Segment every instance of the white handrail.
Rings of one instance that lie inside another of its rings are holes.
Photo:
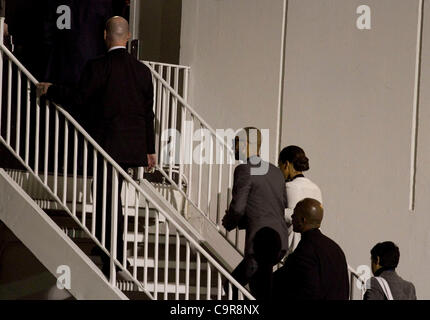
[[[232,179],[231,179],[234,157],[234,152],[216,132],[190,105],[185,98],[180,95],[171,84],[169,80],[164,78],[164,71],[160,74],[151,63],[142,62],[151,69],[154,80],[157,84],[155,108],[161,122],[161,129],[166,127],[165,123],[170,121],[163,115],[173,108],[175,112],[178,105],[181,109],[182,115],[182,128],[180,146],[180,150],[184,149],[187,142],[191,155],[193,154],[192,146],[193,142],[192,138],[186,142],[182,139],[185,135],[184,121],[187,114],[189,114],[193,121],[198,121],[201,128],[206,129],[217,142],[216,144],[212,143],[210,147],[210,159],[214,155],[213,148],[220,148],[221,155],[226,155],[229,160],[230,164],[226,164],[229,170],[228,173],[229,176],[222,185],[222,171],[225,167],[222,164],[218,169],[218,180],[217,209],[215,221],[210,218],[212,184],[213,176],[215,170],[212,170],[213,164],[208,164],[209,168],[209,178],[207,182],[207,201],[202,204],[202,165],[198,165],[198,186],[196,190],[196,201],[193,200],[193,164],[189,165],[188,179],[189,183],[186,195],[182,189],[180,183],[176,184],[172,178],[172,167],[171,162],[167,171],[164,170],[163,162],[164,158],[160,156],[160,171],[167,180],[186,200],[191,205],[197,210],[202,218],[209,222],[212,227],[231,245],[234,250],[243,255],[243,251],[239,245],[239,235],[240,231],[236,229],[236,235],[233,242],[229,237],[229,234],[220,223],[221,214],[223,211],[220,204],[221,191],[227,191],[227,207],[230,200],[230,194],[232,187]],[[184,163],[179,163],[179,171],[184,172],[186,167]],[[199,162],[202,157],[202,152],[199,153]],[[160,140],[160,153],[162,150],[162,143]],[[167,77],[171,74],[167,71]],[[194,122],[192,122],[192,128],[194,128]],[[173,154],[175,154],[175,149],[173,149]],[[172,146],[175,148],[175,142]],[[170,100],[169,96],[173,97]],[[164,92],[168,92],[168,95]]]
[[[168,89],[171,95],[173,95],[187,110],[189,112],[214,136],[222,146],[226,148],[229,153],[234,157],[234,152],[226,145],[224,140],[220,138],[214,129],[195,111],[188,103],[185,99],[178,94],[164,78],[160,76],[156,70],[148,63],[144,61],[144,64],[150,68],[154,77],[164,85],[166,89]]]
[[[362,299],[365,291],[365,286],[366,284],[364,279],[363,281],[362,275],[359,275],[356,270],[355,270],[351,267],[348,264],[348,271],[350,275],[350,287],[349,298],[350,300],[354,300],[354,280],[356,280],[360,281],[361,287],[361,295],[362,295],[360,299]]]
[[[181,70],[190,70],[191,68],[189,66],[177,65],[165,63],[151,61],[147,61],[141,60],[142,63],[149,64],[152,66],[156,66],[157,65],[165,67],[168,67],[177,68]]]
[[[74,143],[75,148],[74,155],[74,182],[76,177],[77,133],[81,134],[86,142],[90,144],[95,150],[95,154],[100,154],[104,162],[104,174],[106,177],[107,164],[112,165],[112,176],[114,181],[112,186],[113,192],[113,204],[112,208],[113,212],[111,250],[108,254],[111,259],[111,274],[110,278],[111,284],[115,284],[115,271],[114,266],[118,265],[131,276],[122,263],[116,260],[116,250],[117,252],[116,238],[117,208],[115,204],[118,198],[114,195],[118,193],[118,176],[121,176],[126,186],[131,186],[140,194],[145,198],[147,210],[149,208],[149,204],[176,229],[179,234],[186,239],[188,246],[190,245],[198,251],[218,273],[224,277],[248,299],[253,299],[252,295],[231,276],[211,255],[206,252],[204,248],[187,233],[157,202],[120,167],[76,121],[69,113],[54,103],[55,108],[65,119],[67,128],[69,123],[74,131],[75,138]],[[36,85],[38,82],[4,45],[0,43],[0,49],[18,68],[18,70],[26,75],[29,81]],[[19,153],[15,153],[10,145],[2,138],[1,142],[7,145],[8,149],[15,155],[36,178],[38,178],[37,173],[32,169],[28,163],[21,159]],[[88,234],[88,230],[74,214],[76,203],[76,198],[74,194],[72,206],[74,209],[72,213],[64,204],[63,208]],[[45,188],[51,189],[46,182],[39,179]],[[61,204],[65,199],[62,202],[56,193],[54,199]],[[103,248],[99,241],[90,234],[97,244]],[[65,145],[67,145],[68,138],[66,129],[65,134]],[[67,164],[67,152],[65,152],[65,164]],[[74,193],[76,192],[76,183],[74,183]],[[146,210],[146,219],[150,211]],[[40,119],[37,119],[37,126],[39,126]],[[35,149],[36,157],[39,150]],[[147,243],[148,239],[147,237],[144,242]],[[104,184],[104,191],[106,188],[106,184]],[[26,141],[27,146],[30,141]],[[94,169],[98,168],[95,164]],[[65,169],[65,174],[67,173],[67,169]],[[56,153],[55,157],[59,157]],[[52,195],[52,190],[49,191]],[[103,199],[106,200],[106,195]],[[155,287],[159,286],[156,283]],[[184,100],[180,97],[181,101]]]

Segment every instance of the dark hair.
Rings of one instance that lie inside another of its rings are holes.
[[[285,164],[288,160],[288,162],[292,163],[295,170],[301,172],[309,170],[309,160],[306,156],[304,150],[297,146],[288,146],[282,150],[279,156],[279,162]]]
[[[378,243],[371,249],[371,260],[376,261],[378,256],[380,260],[379,265],[386,268],[396,268],[399,262],[400,254],[399,248],[391,241],[386,242]]]
[[[237,139],[240,141],[247,141],[248,144],[255,144],[257,147],[257,152],[260,152],[262,143],[262,134],[260,130],[258,128],[254,127],[246,127],[237,131],[235,136],[235,140]]]

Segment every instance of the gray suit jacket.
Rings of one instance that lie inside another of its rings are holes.
[[[235,170],[234,175],[234,182],[232,200],[227,214],[224,218],[224,224],[229,231],[238,226],[242,229],[246,229],[245,255],[253,254],[253,240],[257,232],[264,227],[269,227],[278,232],[282,243],[282,250],[288,251],[288,228],[284,216],[285,209],[287,206],[287,202],[285,182],[283,175],[279,168],[258,158],[255,158],[262,163],[261,168],[269,167],[267,173],[262,175],[251,174],[253,169],[260,167],[249,163],[239,165]]]
[[[394,300],[415,300],[417,299],[414,285],[412,283],[402,279],[394,270],[387,270],[382,272],[379,276],[386,280],[390,288]],[[367,284],[367,289],[364,296],[364,300],[388,300],[384,293],[377,280],[373,276]]]

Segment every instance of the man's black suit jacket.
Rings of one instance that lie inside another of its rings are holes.
[[[147,154],[155,154],[153,99],[153,86],[151,73],[148,68],[133,57],[124,49],[120,48],[112,51],[101,57],[89,61],[84,68],[79,85],[77,89],[58,85],[51,86],[46,97],[66,107],[83,125],[90,134],[113,159],[119,163],[128,166],[147,166]]]
[[[301,240],[293,253],[289,255],[284,266],[275,272],[274,279],[275,291],[273,296],[277,299],[288,300],[344,300],[348,299],[349,293],[349,282],[347,264],[345,256],[342,250],[334,241],[323,235],[319,229],[314,229],[302,234]]]

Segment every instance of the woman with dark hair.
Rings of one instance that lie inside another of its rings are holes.
[[[317,200],[322,204],[322,196],[320,188],[313,182],[302,174],[304,172],[309,170],[309,161],[303,149],[297,146],[288,146],[282,150],[279,156],[278,165],[284,175],[286,182],[286,189],[288,201],[288,209],[286,209],[285,218],[289,227],[289,254],[296,248],[298,243],[300,240],[300,234],[293,232],[292,227],[292,222],[291,218],[294,209],[297,203],[306,198],[311,198]]]

